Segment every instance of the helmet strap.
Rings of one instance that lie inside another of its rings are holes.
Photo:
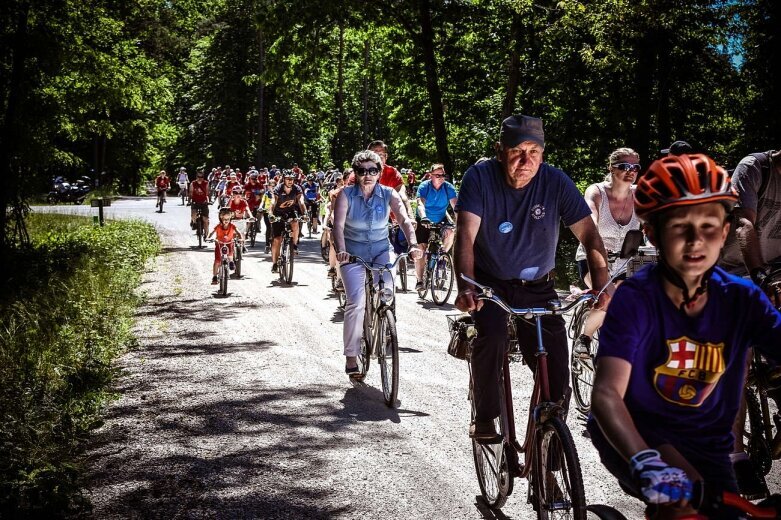
[[[679,307],[680,312],[693,308],[699,298],[707,292],[708,281],[713,271],[713,267],[709,268],[703,275],[699,286],[695,290],[690,296],[688,287],[680,275],[669,266],[666,261],[663,254],[659,250],[659,265],[661,274],[671,283],[682,290],[683,296],[683,301]]]

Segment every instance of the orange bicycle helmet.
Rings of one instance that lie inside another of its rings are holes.
[[[720,202],[726,206],[728,211],[732,209],[737,201],[737,195],[731,184],[727,172],[709,157],[703,154],[683,154],[685,155],[664,157],[651,164],[646,172],[638,182],[634,197],[635,211],[639,218],[646,220],[651,216],[669,208],[681,206]]]

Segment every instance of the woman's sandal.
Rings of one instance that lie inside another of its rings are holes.
[[[361,372],[359,366],[354,366],[356,367],[346,367],[345,370],[346,374],[348,375],[350,379],[355,380],[362,380],[364,376]]]

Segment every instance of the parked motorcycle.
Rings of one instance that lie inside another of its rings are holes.
[[[74,183],[67,182],[62,176],[53,179],[53,188],[48,194],[46,199],[48,204],[66,203],[71,202],[75,204],[82,204],[90,190],[90,178],[86,176],[79,177]]]

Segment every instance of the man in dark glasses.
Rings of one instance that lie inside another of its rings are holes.
[[[603,287],[608,281],[606,252],[588,206],[574,183],[567,174],[543,162],[544,136],[542,119],[517,114],[503,121],[495,148],[496,157],[479,161],[468,169],[463,178],[456,207],[458,218],[454,255],[456,271],[494,288],[499,296],[514,307],[545,307],[550,300],[557,299],[553,277],[560,222],[570,228],[586,249],[587,259],[595,287]],[[459,291],[455,303],[461,311],[472,311],[478,333],[474,340],[471,360],[476,421],[470,425],[469,436],[480,442],[493,442],[497,436],[493,420],[500,415],[499,373],[507,343],[507,314],[496,305],[483,305],[472,285],[457,277]],[[547,351],[550,397],[567,408],[569,392],[569,360],[567,336],[564,321],[559,315],[542,318]],[[517,339],[527,364],[534,371],[537,361],[534,352],[537,342],[535,327],[518,328]],[[596,308],[606,308],[610,296],[603,292]]]

